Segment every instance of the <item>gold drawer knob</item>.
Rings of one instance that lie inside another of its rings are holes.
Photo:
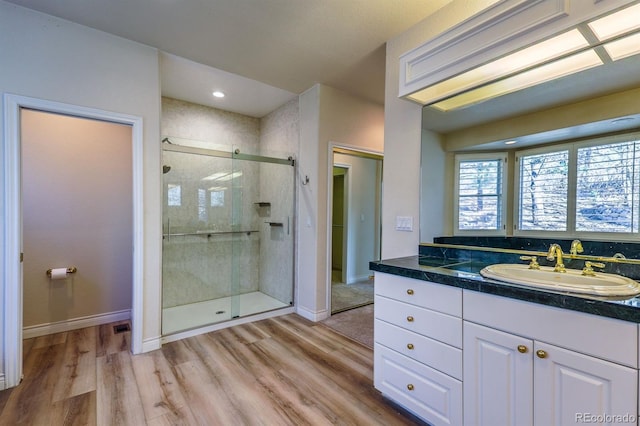
[[[524,345],[518,345],[517,350],[521,353],[526,353],[527,351],[527,347]]]
[[[408,295],[412,295],[414,294],[414,290],[412,289],[407,289],[407,293]]]
[[[407,316],[407,320],[408,322],[412,322],[414,321],[414,317],[412,316]]]
[[[413,350],[414,349],[414,345],[412,343],[408,343],[410,344],[407,344],[407,348],[410,350]]]
[[[540,358],[542,359],[547,357],[547,352],[543,350],[538,350],[537,352],[536,350],[536,355]]]
[[[407,388],[409,391],[413,391],[414,390],[414,386],[413,384],[409,384],[408,383]]]

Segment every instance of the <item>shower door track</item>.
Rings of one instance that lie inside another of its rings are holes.
[[[169,144],[163,144],[163,150],[168,151],[201,155],[244,160],[264,162],[277,164],[281,164],[295,166],[295,160],[291,157],[284,159],[251,154],[244,154],[237,150],[233,152],[224,151],[178,145],[169,142]]]

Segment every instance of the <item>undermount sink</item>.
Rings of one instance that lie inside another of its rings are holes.
[[[604,273],[598,273],[594,276],[583,275],[582,271],[569,269],[564,272],[554,272],[553,268],[542,266],[538,269],[529,269],[528,265],[516,264],[495,264],[483,268],[479,273],[484,277],[504,282],[537,288],[558,291],[562,291],[590,295],[610,297],[630,297],[640,294],[640,283],[631,279],[619,275]]]

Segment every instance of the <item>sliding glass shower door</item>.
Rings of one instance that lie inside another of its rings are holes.
[[[293,258],[294,160],[243,154],[238,149],[233,152],[217,151],[165,143],[163,147],[164,174],[163,249],[163,336],[224,321],[290,306],[293,302]]]

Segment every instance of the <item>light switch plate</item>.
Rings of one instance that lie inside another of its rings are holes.
[[[413,217],[411,216],[397,216],[396,219],[396,230],[403,231],[412,231],[413,229]]]

